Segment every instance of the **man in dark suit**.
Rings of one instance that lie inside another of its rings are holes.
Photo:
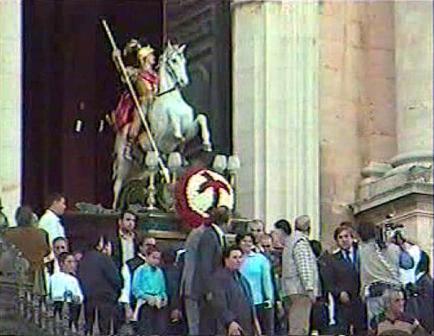
[[[143,265],[146,261],[145,254],[146,256],[146,251],[150,246],[154,247],[157,245],[156,240],[154,237],[148,236],[144,234],[139,234],[137,237],[136,241],[137,245],[136,250],[136,254],[134,258],[127,260],[126,264],[128,267],[129,271],[131,275],[132,276],[134,272],[139,266]]]
[[[329,260],[329,265],[327,275],[324,281],[324,288],[331,293],[335,302],[334,318],[336,322],[336,332],[343,334],[348,334],[352,325],[355,335],[366,335],[366,314],[364,305],[360,297],[360,260],[357,246],[354,242],[351,228],[344,226],[339,226],[334,233],[334,238],[339,248],[332,256]]]
[[[118,221],[118,229],[116,237],[113,246],[112,258],[119,271],[126,262],[136,256],[136,235],[135,230],[137,217],[132,211],[126,210],[119,215]]]
[[[163,262],[162,269],[165,279],[168,298],[167,315],[168,324],[165,334],[174,336],[177,335],[186,335],[186,327],[185,322],[182,316],[182,305],[180,297],[180,290],[181,270],[176,262],[176,250],[172,248],[168,248],[162,252],[162,258]]]
[[[202,225],[194,229],[190,232],[185,243],[185,249],[180,288],[180,294],[184,302],[184,303],[189,335],[199,335],[199,294],[196,273],[198,246],[202,235],[206,226]]]
[[[227,249],[223,252],[224,268],[220,268],[215,274],[212,283],[211,281],[212,305],[217,318],[217,335],[227,335],[231,336],[246,335],[260,335],[259,324],[256,317],[251,289],[247,280],[239,271],[243,260],[243,253],[239,247],[233,246]]]
[[[185,263],[181,284],[181,293],[186,296],[189,300],[197,303],[196,312],[189,312],[189,307],[186,307],[190,335],[210,335],[215,334],[216,324],[216,320],[210,304],[212,298],[210,285],[213,275],[218,268],[222,267],[222,251],[225,245],[225,238],[222,228],[226,225],[229,220],[229,210],[225,207],[218,207],[211,210],[210,213],[212,220],[212,224],[192,231],[191,235],[194,235],[194,241],[188,239]],[[189,255],[196,256],[192,260],[190,266],[188,265]]]
[[[90,245],[88,251],[85,252],[83,258],[80,262],[78,270],[78,277],[82,286],[84,297],[85,335],[92,335],[94,320],[95,322],[95,311],[98,310],[98,314],[99,330],[102,335],[109,335],[111,321],[114,315],[118,299],[123,285],[121,276],[113,261],[109,256],[102,252],[108,250],[109,243],[105,241],[101,238],[92,245]]]

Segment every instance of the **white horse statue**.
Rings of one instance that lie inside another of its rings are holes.
[[[152,135],[160,154],[169,154],[177,149],[182,151],[181,146],[199,134],[202,140],[203,150],[211,151],[210,133],[208,127],[207,117],[201,113],[194,118],[194,110],[184,99],[179,89],[189,84],[186,61],[184,54],[185,45],[179,46],[169,43],[159,60],[159,73],[160,83],[158,93],[148,112],[146,106],[142,108],[148,122]],[[114,185],[113,189],[114,193],[113,208],[117,207],[122,188],[129,179],[145,177],[143,168],[136,162],[125,156],[125,149],[128,145],[126,139],[117,133],[114,150],[115,158],[113,168]],[[153,150],[144,132],[140,142],[141,151],[149,151]]]

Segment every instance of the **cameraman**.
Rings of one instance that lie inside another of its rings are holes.
[[[406,251],[395,244],[389,243],[384,239],[381,228],[370,222],[359,223],[358,232],[361,238],[360,251],[361,296],[365,299],[367,310],[367,321],[369,326],[374,317],[381,313],[384,307],[382,296],[386,289],[390,289],[401,290],[400,272],[400,268],[407,269],[413,267],[413,261]]]

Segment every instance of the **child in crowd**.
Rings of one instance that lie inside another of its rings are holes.
[[[78,279],[74,276],[77,267],[77,263],[73,254],[65,251],[58,256],[60,271],[52,274],[49,278],[48,294],[54,305],[54,315],[61,317],[64,304],[67,303],[69,310],[69,323],[70,329],[73,325],[77,331],[78,327],[78,322],[82,301],[83,303],[83,294]]]
[[[164,307],[168,305],[168,298],[164,274],[159,266],[161,258],[161,251],[155,246],[150,246],[145,252],[146,263],[137,268],[133,275],[132,292],[137,301],[134,317],[138,319],[138,331],[139,335],[162,335],[165,331],[167,327],[167,319]]]

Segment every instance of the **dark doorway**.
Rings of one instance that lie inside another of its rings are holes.
[[[119,79],[111,60],[111,49],[100,22],[101,17],[107,19],[121,48],[131,37],[146,37],[151,44],[159,49],[162,39],[162,1],[76,0],[72,1],[44,0],[29,0],[23,2],[24,18],[24,109],[24,156],[23,201],[41,211],[47,195],[54,191],[63,191],[68,198],[71,205],[80,200],[109,206],[111,202],[111,154],[113,142],[113,132],[109,126],[101,127],[103,116],[114,108],[121,88]]]

